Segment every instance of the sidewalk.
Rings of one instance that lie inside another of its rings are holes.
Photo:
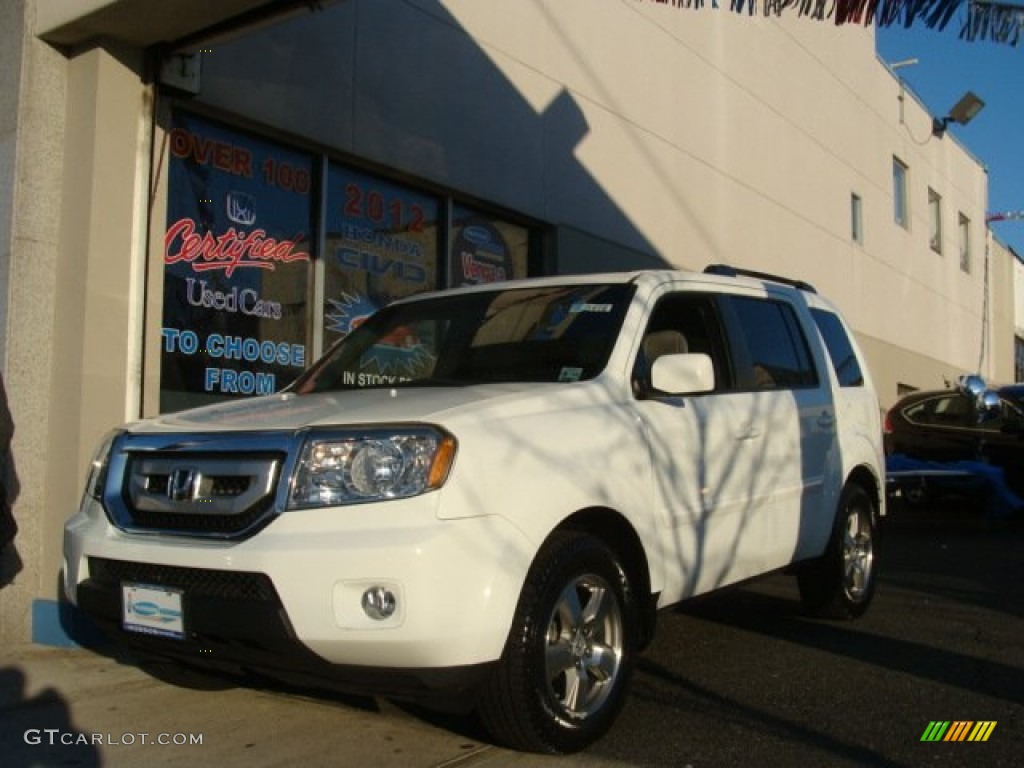
[[[196,674],[172,684],[159,678],[173,669],[105,656],[87,649],[26,645],[0,650],[0,754],[5,768],[28,766],[188,766],[205,765],[258,767],[290,765],[399,768],[414,766],[542,766],[610,768],[618,764],[583,755],[566,759],[507,752],[475,738],[468,723],[439,719],[437,724],[386,701],[288,690],[237,687],[232,680]]]
[[[382,717],[378,711],[353,707],[328,699],[303,698],[296,695],[231,687],[231,681],[195,675],[196,690],[171,685],[139,668],[84,649],[60,649],[24,646],[0,657],[0,750],[6,766],[35,765],[239,765],[241,757],[247,765],[323,764],[329,755],[340,765],[436,765],[452,758],[451,735],[405,717]],[[461,747],[464,755],[478,750],[482,745],[468,741]]]

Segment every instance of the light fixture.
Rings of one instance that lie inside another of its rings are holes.
[[[933,135],[937,137],[943,136],[950,122],[954,122],[964,126],[970,122],[981,110],[984,106],[984,102],[972,92],[968,91],[954,106],[947,117],[933,119]]]

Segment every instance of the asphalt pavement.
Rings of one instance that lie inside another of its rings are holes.
[[[877,595],[867,615],[855,622],[822,622],[801,617],[793,578],[778,573],[661,613],[656,641],[642,657],[625,711],[609,735],[584,754],[562,758],[512,753],[491,745],[470,720],[435,715],[379,699],[343,696],[199,674],[106,649],[58,648],[28,645],[0,650],[0,763],[4,766],[294,766],[546,766],[610,768],[614,766],[1018,766],[1024,735],[1024,519],[992,520],[966,505],[952,504],[936,510],[896,513],[885,527]],[[922,740],[933,723],[993,723],[984,742]]]

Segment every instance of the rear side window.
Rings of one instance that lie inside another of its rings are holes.
[[[1016,432],[1024,423],[1024,414],[1009,400],[1002,398],[999,413],[995,417],[979,422],[976,411],[969,398],[957,392],[951,392],[909,405],[904,409],[903,414],[908,421],[918,425],[936,427],[967,428],[980,431],[997,433],[1008,427]]]
[[[839,383],[843,387],[858,387],[864,385],[863,373],[852,344],[843,325],[838,316],[831,312],[820,309],[812,309],[811,314],[824,340],[831,362]]]
[[[968,427],[974,424],[973,410],[968,398],[958,393],[953,392],[922,401],[907,407],[904,412],[905,418],[910,422],[921,425],[952,427]]]
[[[731,296],[729,300],[733,322],[738,326],[735,330],[742,336],[742,342],[733,345],[735,353],[745,348],[745,360],[740,352],[734,365],[740,389],[752,390],[817,387],[818,379],[806,340],[792,307],[784,302],[746,297]]]

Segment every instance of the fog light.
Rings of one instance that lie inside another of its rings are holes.
[[[390,618],[396,610],[396,599],[394,594],[385,587],[375,586],[365,591],[362,597],[362,607],[367,616],[375,620],[384,620]]]

